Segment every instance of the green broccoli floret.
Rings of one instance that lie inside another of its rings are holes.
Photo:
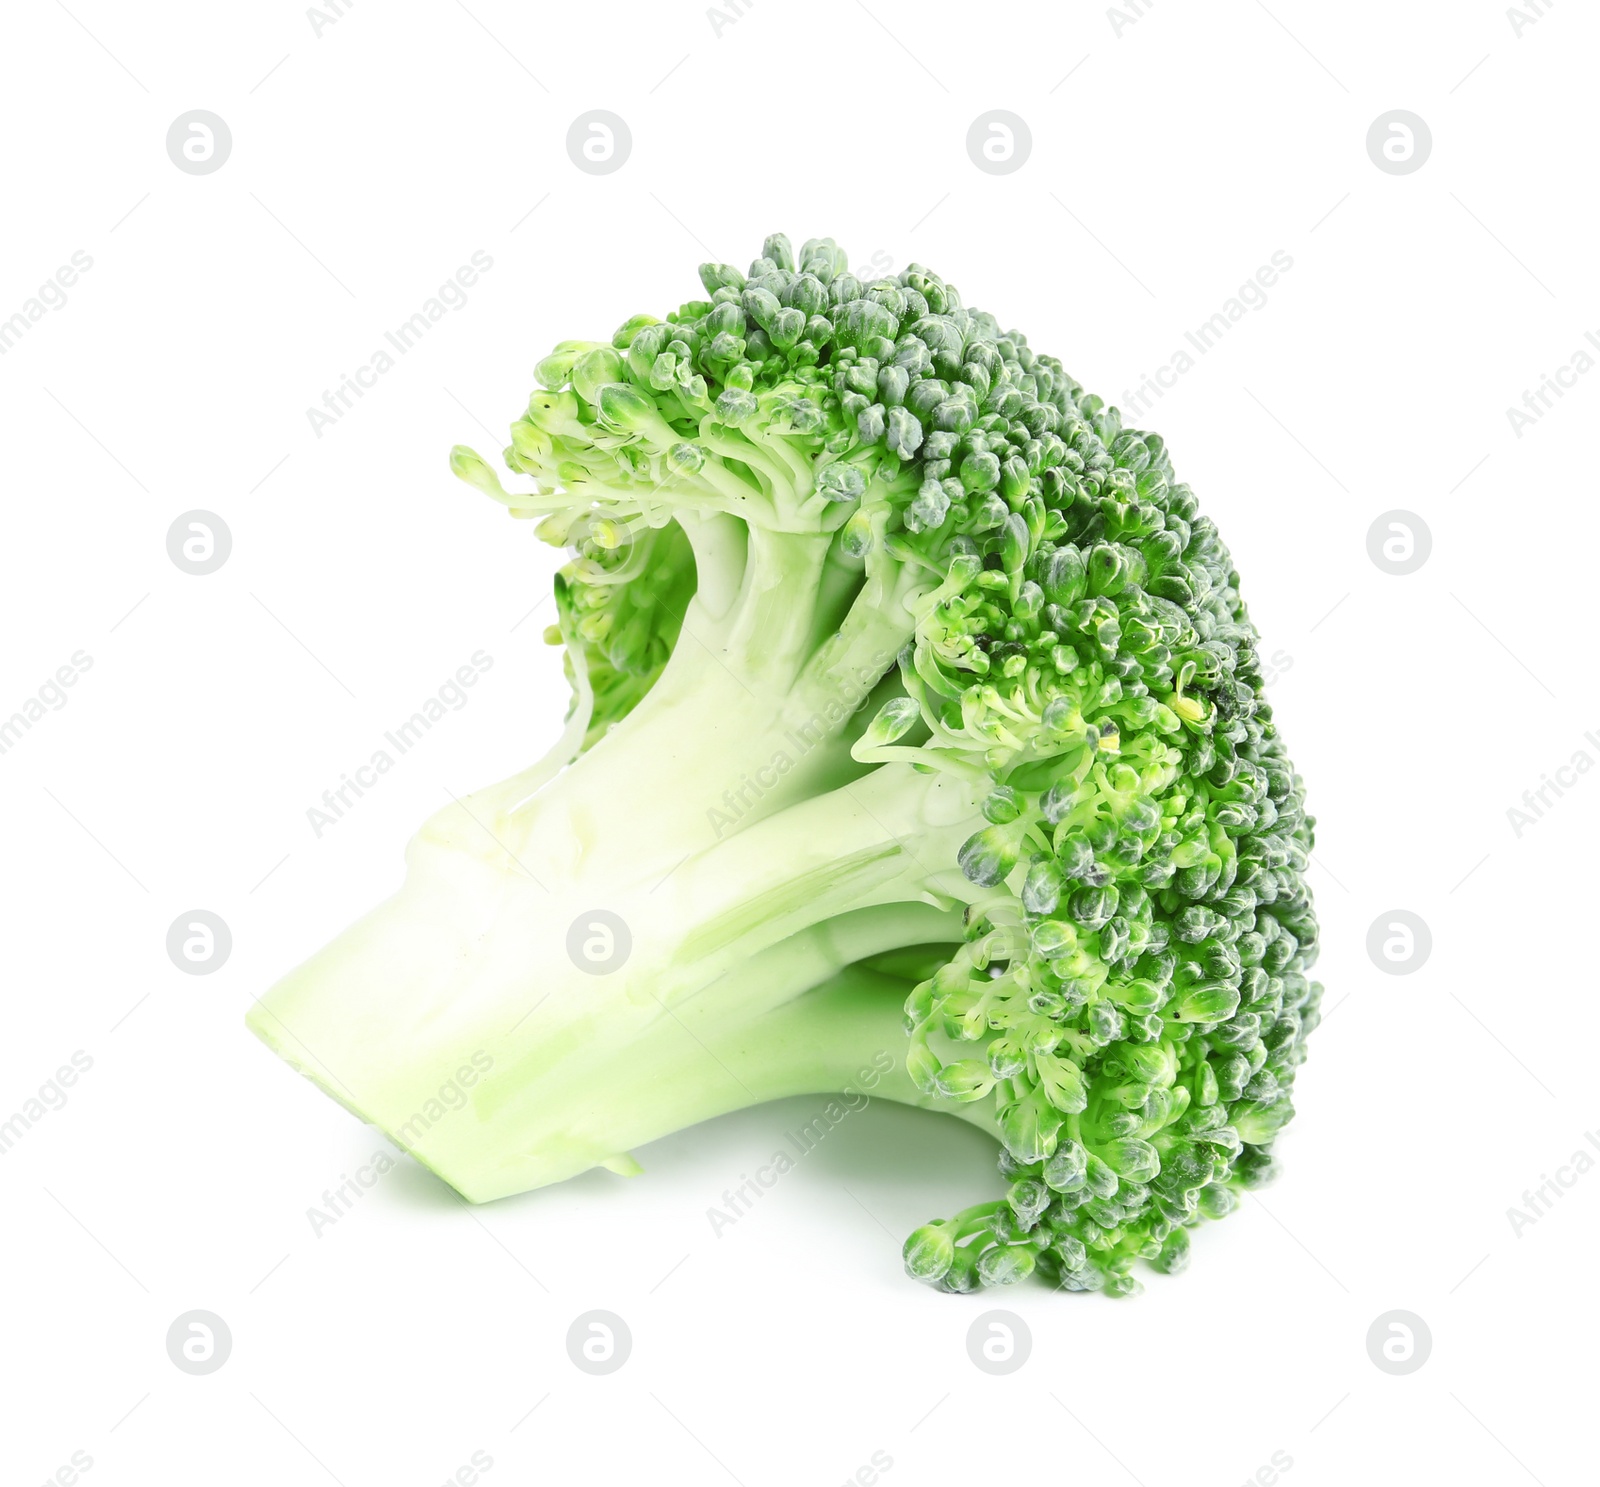
[[[249,1022],[283,1056],[475,1202],[537,1187],[596,1166],[636,1172],[630,1149],[709,1117],[784,1095],[860,1088],[963,1117],[998,1137],[1005,1194],[913,1233],[903,1256],[911,1275],[957,1292],[1041,1272],[1066,1289],[1131,1293],[1136,1258],[1173,1272],[1186,1262],[1189,1229],[1267,1175],[1322,989],[1308,979],[1318,933],[1305,876],[1313,827],[1263,694],[1257,644],[1229,554],[1155,435],[1122,427],[1119,413],[923,267],[863,284],[832,240],[771,236],[748,272],[702,265],[703,299],[626,321],[609,342],[562,342],[545,360],[503,460],[530,488],[509,492],[478,454],[456,448],[452,468],[572,554],[554,589],[573,702],[563,739],[539,766],[440,811],[411,844],[403,890],[268,993]]]

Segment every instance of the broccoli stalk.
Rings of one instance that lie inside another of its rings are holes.
[[[662,320],[635,315],[608,342],[563,342],[535,369],[539,383],[503,457],[532,488],[509,491],[479,455],[458,447],[452,469],[574,556],[558,575],[552,643],[564,646],[574,701],[562,739],[538,766],[438,812],[410,845],[402,890],[274,988],[250,1014],[251,1027],[286,1059],[476,1202],[602,1167],[634,1172],[632,1148],[711,1116],[784,1095],[860,1088],[968,1119],[999,1138],[1006,1195],[916,1231],[905,1247],[908,1272],[952,1291],[1016,1280],[1038,1268],[1066,1288],[1131,1292],[1136,1258],[1176,1270],[1193,1223],[1228,1212],[1240,1186],[1266,1176],[1321,989],[1307,980],[1317,929],[1304,879],[1313,828],[1262,694],[1255,639],[1227,553],[1164,449],[925,269],[862,285],[830,239],[793,249],[775,234],[749,271],[703,265],[705,293]]]

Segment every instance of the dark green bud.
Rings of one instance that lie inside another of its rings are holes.
[[[1021,573],[1028,556],[1029,548],[1029,535],[1025,520],[1018,514],[1008,512],[1004,518],[1001,549],[1002,569],[1009,574]],[[991,500],[999,501],[999,497],[990,497]]]
[[[913,1037],[907,1056],[907,1071],[919,1090],[928,1096],[937,1096],[939,1092],[938,1078],[941,1066],[939,1058],[928,1046],[925,1038]]]
[[[1090,1154],[1087,1158],[1084,1184],[1091,1197],[1099,1199],[1109,1199],[1115,1196],[1121,1183],[1115,1171],[1098,1155]]]
[[[978,1289],[983,1285],[978,1269],[977,1245],[970,1244],[955,1249],[953,1262],[950,1269],[938,1283],[941,1290],[954,1293],[968,1293]]]
[[[846,502],[860,499],[866,489],[866,478],[862,471],[854,465],[836,462],[823,466],[816,476],[815,491],[829,502]]]
[[[1002,498],[996,493],[990,493],[977,503],[973,521],[973,529],[978,532],[988,532],[1003,528],[1011,514]],[[959,482],[952,480],[946,486],[954,488],[954,499],[960,499],[963,495]],[[1009,589],[1009,583],[1002,574],[997,589]],[[1021,530],[1025,544],[1025,526]],[[1023,551],[1025,557],[1025,545]]]
[[[922,716],[917,701],[909,697],[896,697],[885,703],[864,732],[860,744],[865,747],[880,747],[893,743],[906,734]]]
[[[967,455],[960,466],[960,478],[964,489],[971,494],[986,493],[997,488],[1000,481],[1001,469],[999,461],[995,455],[985,450]]]
[[[792,247],[789,240],[785,234],[778,232],[769,235],[763,243],[762,257],[768,259],[775,267],[792,272],[795,268],[795,261]]]
[[[846,271],[841,271],[828,282],[830,303],[839,306],[860,298],[863,288],[861,282],[852,274]]]
[[[1217,1099],[1229,1103],[1239,1099],[1253,1072],[1247,1058],[1241,1054],[1230,1054],[1213,1060],[1209,1065],[1213,1074],[1217,1092]],[[1203,1105],[1216,1103],[1201,1101]]]
[[[631,345],[636,335],[648,326],[655,326],[658,322],[657,317],[641,313],[631,317],[622,324],[613,335],[612,344],[617,350],[625,350]]]
[[[808,317],[820,314],[830,304],[827,289],[820,279],[810,272],[802,272],[786,295],[786,303]]]
[[[1277,1163],[1269,1150],[1263,1147],[1249,1146],[1244,1149],[1234,1164],[1234,1173],[1247,1188],[1254,1188],[1272,1181],[1277,1174]]]
[[[716,414],[724,422],[731,425],[737,425],[754,418],[758,411],[757,399],[752,393],[737,387],[729,386],[717,398],[715,405]]]
[[[991,385],[991,378],[988,369],[976,362],[969,362],[962,365],[956,373],[958,380],[973,388],[975,395],[981,400],[987,398]]]
[[[970,836],[958,852],[958,864],[968,880],[981,887],[993,887],[1007,877],[1016,864],[1019,851],[1015,833],[998,826],[991,826]]]
[[[1128,1136],[1111,1142],[1102,1149],[1104,1160],[1121,1178],[1129,1182],[1146,1182],[1155,1177],[1160,1169],[1160,1158],[1154,1146],[1138,1137]]]
[[[1019,456],[1013,455],[1005,460],[1001,477],[1001,492],[1009,502],[1020,501],[1029,491],[1032,481],[1025,461]]]
[[[987,1056],[990,1069],[997,1080],[1015,1078],[1025,1070],[1027,1062],[1026,1054],[1008,1038],[1002,1037],[993,1041],[989,1046]]]
[[[1129,578],[1129,565],[1125,549],[1115,544],[1101,543],[1095,545],[1089,552],[1086,565],[1088,572],[1088,593],[1095,595],[1113,596],[1121,592]]]
[[[1152,1265],[1165,1274],[1178,1275],[1188,1266],[1191,1250],[1188,1230],[1179,1226],[1171,1232],[1162,1244],[1158,1255],[1151,1260]]]
[[[771,291],[764,288],[754,287],[743,290],[742,303],[745,313],[763,329],[770,332],[772,326],[783,307],[777,297]]]
[[[896,405],[888,408],[885,436],[886,447],[900,458],[908,460],[914,456],[923,441],[923,428],[918,419],[905,407]],[[880,376],[880,383],[887,374],[887,370]]]
[[[950,503],[948,495],[937,480],[925,480],[914,499],[906,509],[903,518],[906,529],[914,534],[936,529],[942,525],[949,513]]]
[[[931,410],[933,421],[938,429],[961,434],[970,429],[976,418],[974,405],[966,398],[948,397]]]
[[[993,790],[982,803],[982,812],[986,820],[996,825],[1002,825],[1017,820],[1022,808],[1022,801],[1016,790],[1008,786],[1000,786]]]
[[[1074,605],[1083,598],[1087,589],[1087,575],[1082,554],[1075,546],[1056,547],[1043,556],[1037,575],[1048,601],[1061,606]]]
[[[1239,1015],[1217,1027],[1211,1035],[1214,1042],[1220,1046],[1233,1049],[1241,1053],[1247,1053],[1260,1043],[1260,1017],[1256,1014],[1246,1013]]]
[[[1183,993],[1169,1015],[1181,1021],[1208,1023],[1221,1022],[1231,1017],[1239,1004],[1239,989],[1226,982],[1200,984]]]
[[[1028,1245],[1006,1245],[986,1250],[978,1261],[978,1272],[985,1285],[1002,1285],[1014,1283],[1028,1277],[1036,1266],[1036,1252]]]
[[[892,342],[899,329],[898,320],[887,308],[867,298],[857,298],[847,303],[833,315],[836,342],[840,345],[868,351],[881,338]]]
[[[780,350],[788,350],[797,344],[804,333],[806,318],[802,311],[792,308],[785,308],[778,311],[767,330],[774,346]]]
[[[1125,1029],[1125,1019],[1120,1009],[1110,1002],[1100,1001],[1090,1008],[1088,1020],[1088,1031],[1090,1039],[1099,1046],[1105,1046],[1121,1038]]]
[[[1076,948],[1077,940],[1076,930],[1070,925],[1057,920],[1045,919],[1033,925],[1030,937],[1035,950],[1047,959],[1070,953]]]
[[[1045,858],[1034,862],[1029,869],[1022,891],[1022,901],[1028,912],[1037,915],[1048,915],[1056,912],[1065,883],[1064,875],[1055,861]]]
[[[1116,912],[1119,897],[1117,888],[1110,884],[1084,886],[1074,891],[1069,902],[1069,912],[1074,922],[1084,929],[1095,930],[1108,922]]]
[[[608,347],[587,352],[574,363],[571,372],[571,382],[574,389],[585,401],[593,405],[598,403],[601,388],[607,385],[620,383],[624,376],[623,360],[616,350]]]
[[[909,386],[910,379],[905,369],[898,365],[893,364],[880,367],[877,380],[878,399],[887,406],[896,407],[903,403]],[[920,443],[920,425],[918,439]]]
[[[938,379],[929,377],[912,383],[906,397],[906,405],[926,425],[933,423],[935,412],[948,399],[949,387]],[[932,434],[926,457],[931,459],[948,458],[954,449],[955,437],[949,430],[939,429],[935,431],[951,434],[949,447],[931,444]]]
[[[1051,1191],[1044,1182],[1036,1178],[1023,1178],[1013,1183],[1007,1192],[1006,1200],[1017,1220],[1019,1227],[1025,1232],[1032,1229],[1049,1206],[1052,1199]]]
[[[1025,1162],[1043,1161],[1050,1157],[1056,1148],[1057,1134],[1064,1119],[1063,1114],[1050,1105],[1040,1091],[1032,1091],[1019,1100],[999,1110],[998,1119],[1002,1139],[1014,1157]]]
[[[1241,1141],[1254,1145],[1260,1145],[1270,1141],[1293,1115],[1292,1102],[1285,1096],[1270,1103],[1248,1100],[1234,1107],[1231,1113],[1232,1123]]]
[[[1075,1191],[1084,1187],[1086,1182],[1089,1153],[1079,1142],[1070,1139],[1060,1143],[1056,1150],[1044,1165],[1043,1179],[1049,1188],[1062,1193]]]
[[[995,1078],[987,1062],[973,1059],[961,1059],[942,1066],[938,1078],[938,1092],[945,1097],[961,1103],[973,1102],[986,1096],[994,1086]]]
[[[939,1282],[950,1270],[955,1258],[955,1247],[944,1224],[934,1223],[917,1228],[906,1240],[902,1253],[907,1274],[915,1279],[930,1283]]]
[[[1082,1273],[1087,1265],[1087,1251],[1081,1240],[1069,1235],[1062,1234],[1056,1238],[1051,1247],[1063,1270],[1068,1275]],[[1065,1285],[1065,1289],[1087,1289],[1088,1287],[1069,1285]]]
[[[716,263],[702,263],[699,267],[699,277],[708,294],[714,295],[722,288],[742,289],[745,282],[745,276],[731,265]]]

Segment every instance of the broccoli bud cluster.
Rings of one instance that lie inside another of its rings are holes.
[[[1271,1141],[1293,1112],[1289,1096],[1322,988],[1307,980],[1318,936],[1305,876],[1313,828],[1264,699],[1255,641],[1228,552],[1173,471],[1160,437],[1122,429],[1119,417],[1013,335],[987,340],[978,321],[960,347],[964,367],[998,367],[984,410],[961,435],[937,431],[906,526],[955,523],[949,579],[921,613],[911,662],[927,750],[956,749],[992,772],[984,826],[959,856],[967,878],[994,893],[970,906],[968,944],[907,1001],[912,1071],[924,1090],[963,1102],[996,1093],[1008,1200],[919,1231],[906,1246],[911,1273],[954,1290],[1019,1278],[1038,1266],[1065,1288],[1130,1292],[1136,1257],[1173,1271],[1187,1256],[1189,1224],[1230,1211],[1238,1188],[1267,1174]],[[931,1047],[931,1034],[983,1047],[946,1063]]]
[[[506,464],[536,481],[532,495],[507,495],[475,455],[457,450],[456,469],[576,553],[559,580],[560,637],[577,657],[598,699],[591,742],[635,706],[664,666],[707,560],[685,535],[730,515],[752,530],[830,536],[836,561],[906,578],[893,591],[906,610],[895,692],[852,742],[858,764],[947,772],[980,785],[983,816],[957,855],[967,939],[905,1002],[909,1070],[923,1094],[953,1103],[992,1101],[1007,1195],[916,1231],[904,1248],[909,1273],[953,1292],[1020,1279],[1037,1269],[1066,1289],[1131,1293],[1136,1258],[1171,1272],[1185,1264],[1190,1227],[1235,1207],[1239,1190],[1266,1177],[1318,1005],[1316,920],[1305,880],[1314,827],[1264,696],[1256,639],[1229,553],[1155,434],[1123,428],[1119,413],[920,265],[864,284],[830,238],[792,246],[778,233],[744,274],[722,263],[701,266],[705,295],[661,319],[636,315],[608,343],[563,342],[536,369],[541,386],[514,427]]]

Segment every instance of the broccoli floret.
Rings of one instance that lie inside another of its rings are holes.
[[[1263,694],[1256,639],[1229,554],[1155,434],[1124,428],[1119,413],[924,267],[863,284],[832,240],[770,237],[748,271],[703,264],[703,294],[660,320],[637,314],[607,342],[564,341],[545,359],[503,461],[529,488],[507,492],[483,458],[457,447],[452,469],[573,554],[554,587],[573,700],[565,734],[542,764],[440,811],[411,844],[403,890],[273,989],[250,1014],[251,1027],[283,1056],[475,1202],[525,1190],[598,1166],[637,1171],[630,1149],[708,1117],[786,1094],[860,1089],[959,1115],[998,1137],[1004,1194],[913,1233],[903,1253],[909,1274],[956,1292],[1042,1273],[1066,1289],[1131,1293],[1136,1258],[1173,1273],[1187,1261],[1189,1227],[1235,1207],[1239,1190],[1266,1177],[1319,1001],[1316,922],[1305,877],[1314,827]]]

